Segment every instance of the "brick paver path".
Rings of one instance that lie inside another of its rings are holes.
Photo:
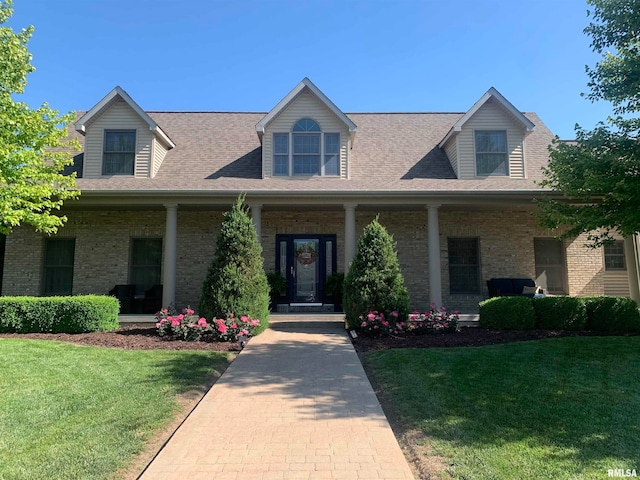
[[[411,472],[341,322],[321,317],[289,317],[283,315],[276,317],[267,331],[252,340],[235,360],[141,476],[142,480],[181,479],[413,479]]]

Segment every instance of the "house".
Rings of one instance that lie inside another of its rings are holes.
[[[44,236],[23,225],[7,236],[3,249],[2,295],[105,294],[116,284],[135,284],[139,294],[153,285],[162,284],[163,304],[197,305],[223,215],[240,193],[244,193],[261,243],[266,271],[278,271],[288,279],[288,291],[280,303],[293,307],[319,307],[331,301],[322,290],[328,274],[346,271],[355,254],[359,232],[377,215],[396,240],[399,259],[414,309],[426,309],[431,302],[471,313],[488,294],[486,280],[496,277],[533,277],[548,293],[577,295],[637,295],[638,242],[632,238],[621,239],[611,246],[596,250],[584,248],[585,237],[562,242],[536,223],[534,199],[544,192],[539,185],[553,135],[535,113],[523,113],[492,87],[468,111],[459,113],[344,113],[306,77],[267,113],[209,112],[146,112],[119,86],[88,111],[79,115],[71,131],[84,147],[74,162],[81,198],[63,206],[69,222],[53,237]]]

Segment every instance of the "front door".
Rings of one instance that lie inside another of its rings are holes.
[[[277,235],[276,242],[277,253],[276,258],[276,268],[287,280],[287,295],[286,302],[291,304],[320,305],[324,302],[324,286],[327,276],[335,272],[336,261],[335,254],[336,235]]]

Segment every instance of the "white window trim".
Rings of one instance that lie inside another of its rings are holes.
[[[341,174],[342,160],[341,156],[342,146],[342,134],[338,131],[325,131],[321,129],[320,132],[308,132],[308,134],[320,134],[320,162],[319,175],[297,174],[293,174],[293,159],[294,155],[293,148],[293,137],[294,133],[302,135],[305,135],[305,132],[293,132],[293,125],[289,132],[277,131],[272,133],[271,164],[272,162],[271,174],[273,177],[288,178],[296,177],[297,178],[308,178],[316,176],[320,176],[330,178],[340,178]],[[275,137],[278,135],[288,135],[288,175],[283,175],[275,174]],[[334,134],[338,136],[338,150],[337,154],[338,160],[338,170],[337,174],[325,174],[325,135]]]
[[[136,177],[136,171],[138,152],[138,148],[139,132],[137,128],[104,128],[102,137],[101,158],[101,176],[106,177],[117,176]],[[134,151],[133,172],[132,174],[124,173],[112,173],[104,174],[104,161],[106,137],[108,132],[134,132],[135,137],[134,140]],[[150,157],[152,162],[154,157]],[[151,169],[153,168],[151,165]]]
[[[473,129],[472,132],[473,154],[474,172],[476,177],[484,178],[491,177],[510,177],[509,152],[509,144],[508,129]],[[506,174],[479,174],[478,171],[477,153],[476,140],[476,132],[504,132],[505,136],[505,140],[506,150],[505,154],[506,156]]]
[[[625,249],[624,240],[616,239],[615,238],[615,242],[621,242],[622,246],[622,250],[623,268],[607,268],[606,259],[606,245],[602,247],[603,263],[603,267],[605,272],[616,272],[614,273],[623,272],[627,272],[626,263],[626,253]]]

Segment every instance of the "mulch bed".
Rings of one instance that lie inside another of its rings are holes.
[[[518,331],[512,330],[489,330],[477,327],[463,327],[459,333],[399,337],[371,338],[360,336],[352,341],[357,352],[361,353],[369,351],[384,350],[395,348],[424,348],[447,347],[481,346],[550,338],[583,336],[625,335],[630,336],[638,334],[620,334],[604,332],[580,332],[545,330]],[[123,327],[115,331],[77,334],[47,334],[41,333],[19,334],[0,334],[0,338],[10,338],[52,340],[63,341],[82,345],[141,350],[163,349],[168,350],[204,350],[238,352],[242,349],[239,343],[221,343],[204,340],[197,342],[172,341],[158,336],[155,327],[131,326],[133,327]]]
[[[174,341],[159,337],[155,327],[145,327],[133,326],[131,327],[123,327],[111,332],[103,332],[72,334],[39,333],[19,334],[0,334],[0,338],[10,338],[52,340],[63,341],[82,345],[139,350],[152,350],[156,349],[173,350],[205,350],[238,352],[242,349],[239,343],[202,341],[196,342]]]

